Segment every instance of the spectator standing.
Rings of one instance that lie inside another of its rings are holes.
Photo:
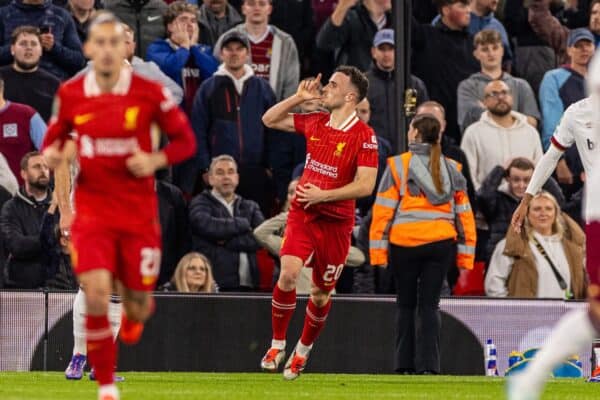
[[[204,181],[208,182],[206,172],[212,157],[222,154],[229,154],[238,162],[241,182],[238,192],[242,197],[257,201],[266,214],[271,207],[272,199],[271,179],[267,170],[269,166],[269,156],[267,146],[267,137],[270,133],[262,123],[261,117],[275,102],[275,96],[269,85],[264,79],[254,76],[253,70],[247,63],[250,50],[250,45],[246,36],[233,30],[222,38],[221,56],[223,63],[212,77],[204,81],[195,97],[191,119],[198,143],[197,159],[187,164],[180,181],[184,192],[192,193],[196,178],[202,173]]]
[[[9,281],[7,282],[11,287],[23,289],[31,289],[43,286],[46,276],[42,262],[43,258],[40,237],[40,229],[43,218],[50,205],[51,197],[49,189],[49,170],[42,155],[37,152],[29,152],[22,158],[20,176],[25,183],[13,198],[4,204],[0,216],[0,229],[8,257],[7,267]]]
[[[158,39],[149,45],[147,52],[147,60],[152,61],[158,65],[162,71],[183,88],[184,93],[182,106],[190,116],[194,97],[201,83],[215,72],[218,66],[218,62],[212,55],[212,49],[208,46],[199,44],[199,32],[197,16],[198,10],[196,6],[182,1],[175,1],[169,5],[164,17],[165,29],[167,33],[167,39]]]
[[[525,158],[518,157],[511,160],[507,167],[497,165],[484,180],[477,194],[478,210],[482,213],[489,228],[489,238],[485,246],[484,255],[484,260],[487,264],[497,243],[505,237],[513,214],[524,194],[533,174],[534,166],[533,162]],[[553,194],[559,204],[564,204],[565,200],[560,188],[554,179],[550,178],[544,185],[544,189]],[[502,184],[504,179],[507,183],[506,187]]]
[[[486,295],[494,297],[541,298],[576,299],[586,299],[587,280],[584,262],[585,234],[579,226],[565,214],[561,214],[557,201],[553,196],[542,191],[531,200],[524,229],[518,234],[514,229],[509,229],[505,239],[499,242],[492,256],[485,280]]]
[[[85,61],[82,52],[82,45],[78,37],[75,25],[68,11],[64,8],[53,5],[51,0],[15,0],[5,7],[0,8],[0,60],[0,64],[5,65],[12,63],[13,59],[10,50],[12,33],[17,27],[25,25],[40,27],[40,36],[43,52],[40,64],[42,68],[62,80],[66,79],[83,67]]]
[[[507,72],[502,71],[502,59],[504,51],[499,32],[492,30],[482,30],[474,36],[474,56],[480,62],[481,70],[461,82],[458,87],[458,98],[457,102],[458,122],[462,132],[474,122],[479,120],[485,108],[481,101],[485,86],[493,80],[501,80],[505,82],[513,95],[513,109],[525,115],[529,124],[536,128],[541,117],[535,96],[529,84],[523,79],[514,77]]]
[[[479,70],[479,66],[473,55],[473,37],[468,31],[470,19],[470,0],[436,0],[441,18],[435,25],[427,24],[420,24],[413,20],[412,27],[413,73],[423,80],[427,88],[430,98],[442,104],[446,111],[447,126],[445,135],[456,144],[460,143],[460,133],[457,121],[457,89],[460,82]]]
[[[292,36],[272,25],[268,24],[272,9],[271,0],[243,0],[242,11],[245,17],[245,22],[233,28],[226,33],[235,32],[248,36],[250,47],[250,55],[249,62],[256,76],[264,79],[269,83],[275,94],[277,101],[288,97],[295,93],[299,82],[300,68],[298,52]],[[214,48],[215,56],[219,56],[221,49],[221,37]]]
[[[396,371],[402,373],[440,373],[439,345],[440,325],[439,305],[440,292],[448,270],[455,262],[460,267],[472,270],[474,262],[476,234],[474,217],[466,194],[466,182],[456,163],[442,156],[440,142],[440,125],[435,116],[424,114],[413,118],[408,135],[410,144],[408,152],[390,159],[379,187],[370,230],[370,261],[372,265],[386,265],[394,270],[397,292],[397,310]]]
[[[392,22],[391,13],[391,0],[340,0],[331,16],[323,25],[317,35],[316,44],[319,49],[326,51],[335,51],[335,65],[349,65],[357,67],[362,71],[367,71],[371,65],[371,56],[370,52],[375,34],[382,29],[391,27]]]
[[[13,174],[17,177],[19,184],[23,184],[21,172],[21,161],[25,154],[32,151],[40,148],[46,131],[46,125],[39,114],[32,108],[24,104],[9,102],[4,97],[4,80],[0,75],[0,151],[6,158]]]
[[[543,40],[550,44],[557,55],[558,59],[560,65],[568,63],[571,56],[568,53],[568,44],[571,31],[568,27],[563,25],[559,19],[552,15],[550,8],[550,1],[546,0],[532,0],[528,12],[529,21],[534,32]],[[590,5],[589,22],[588,26],[593,36],[593,42],[596,48],[600,43],[600,0],[593,0]]]
[[[199,10],[200,39],[200,43],[214,47],[218,39],[228,30],[242,22],[242,18],[236,9],[229,4],[227,0],[203,0],[203,3]]]
[[[468,160],[475,190],[479,190],[484,180],[496,165],[504,165],[508,160],[518,157],[524,157],[537,162],[543,154],[538,133],[532,126],[528,124],[525,115],[512,111],[513,103],[512,94],[507,84],[502,81],[494,80],[485,87],[483,102],[487,109],[479,121],[468,127],[464,134],[461,146]]]
[[[113,13],[124,23],[131,27],[134,31],[134,35],[137,39],[137,45],[135,55],[141,58],[145,57],[149,45],[157,39],[165,37],[165,27],[163,21],[163,16],[167,9],[167,5],[161,0],[104,0],[105,9]]]
[[[389,143],[394,154],[398,148],[399,134],[395,130],[396,125],[397,107],[395,100],[395,81],[394,77],[395,61],[395,54],[394,31],[390,29],[382,29],[375,34],[371,51],[371,55],[373,59],[373,65],[367,73],[369,81],[369,88],[367,97],[372,111],[370,125],[378,136],[385,139]],[[409,86],[415,90],[417,95],[417,106],[430,99],[424,84],[419,78],[411,74]]]
[[[301,67],[301,75],[306,77],[310,70],[310,63],[316,34],[313,17],[312,0],[298,0],[294,1],[284,0],[272,0],[273,10],[270,19],[271,24],[292,36],[297,49]]]
[[[87,39],[88,29],[91,21],[96,11],[95,6],[95,0],[68,0],[68,4],[67,8],[71,14],[75,25],[80,42],[84,44]]]
[[[212,268],[211,264],[207,257],[200,253],[196,252],[191,252],[182,257],[177,266],[170,282],[164,285],[162,289],[168,291],[174,291],[186,293],[216,293],[218,289],[213,277]]]
[[[256,287],[259,277],[256,256],[256,252],[260,247],[253,235],[252,231],[264,221],[263,215],[255,202],[243,198],[235,194],[239,179],[236,161],[229,155],[219,155],[212,160],[209,172],[209,180],[212,190],[206,190],[192,200],[189,211],[194,243],[194,249],[205,254],[215,267],[214,272],[216,282],[222,291],[250,290]]]
[[[470,21],[468,30],[471,35],[475,35],[484,30],[492,30],[498,33],[501,39],[501,44],[503,48],[503,62],[505,69],[510,70],[512,63],[513,56],[507,32],[501,22],[496,18],[494,14],[498,6],[498,0],[473,0],[471,3]],[[439,15],[431,22],[434,24],[439,20],[440,16]]]
[[[586,94],[585,78],[587,74],[588,65],[595,51],[594,36],[587,28],[578,28],[570,32],[567,44],[567,52],[571,60],[569,64],[549,71],[545,74],[540,86],[539,97],[543,119],[542,130],[542,141],[544,149],[548,148],[552,136],[566,108],[576,102],[585,98]]]
[[[38,112],[44,121],[50,121],[54,96],[60,84],[60,79],[40,68],[40,62],[42,55],[42,49],[40,33],[38,27],[28,26],[22,26],[15,29],[11,39],[11,51],[14,61],[11,65],[0,67],[0,73],[4,80],[4,96],[7,100],[28,105]]]

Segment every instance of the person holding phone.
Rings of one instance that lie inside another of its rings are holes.
[[[85,61],[82,52],[81,45],[73,19],[67,10],[54,4],[50,1],[44,0],[15,0],[7,6],[0,8],[0,64],[4,65],[13,63],[13,57],[11,53],[11,36],[14,30],[20,26],[27,25],[38,27],[40,31],[40,40],[43,51],[40,66],[63,81],[70,77],[84,66]]]

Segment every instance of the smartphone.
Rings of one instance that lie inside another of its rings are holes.
[[[51,26],[49,25],[43,25],[39,27],[40,31],[40,34],[46,34],[51,33]]]

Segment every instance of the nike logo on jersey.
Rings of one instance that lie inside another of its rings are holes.
[[[161,16],[159,15],[157,16],[148,16],[148,19],[147,17],[148,22],[152,22],[157,20],[161,18]]]
[[[320,141],[320,139],[316,137],[312,136],[310,137],[310,141]]]
[[[88,122],[94,118],[94,114],[92,113],[87,113],[85,114],[80,114],[75,116],[74,119],[74,124],[77,125],[82,125]]]

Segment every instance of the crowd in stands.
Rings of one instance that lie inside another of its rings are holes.
[[[391,0],[0,0],[0,288],[35,289],[72,289],[78,287],[70,265],[69,237],[56,228],[60,220],[51,174],[39,152],[59,84],[91,69],[82,49],[92,17],[103,10],[114,12],[124,24],[127,52],[124,62],[134,71],[167,87],[190,119],[199,147],[193,158],[156,176],[164,252],[158,284],[161,290],[189,292],[271,291],[278,273],[278,257],[289,204],[307,156],[304,137],[267,128],[260,118],[273,104],[295,93],[300,80],[322,74],[324,84],[338,65],[352,65],[366,73],[370,83],[367,97],[357,108],[357,116],[372,126],[379,144],[379,181],[385,182],[386,158],[396,155],[406,134],[395,130],[403,104],[395,103],[395,30]],[[554,174],[531,204],[525,229],[519,234],[509,229],[510,219],[566,108],[586,97],[586,69],[600,40],[600,0],[414,0],[410,25],[411,73],[408,85],[415,97],[417,118],[434,119],[442,155],[456,162],[451,169],[465,179],[457,186],[473,211],[477,232],[475,259],[487,273],[474,284],[488,296],[582,298],[585,292],[584,245],[580,204],[585,177],[575,145],[565,153]],[[338,286],[337,293],[396,293],[394,288],[413,284],[408,265],[403,273],[373,266],[369,256],[369,236],[377,187],[371,196],[357,201],[354,241]],[[454,264],[444,277],[443,294],[451,294],[460,274]],[[394,251],[385,264],[409,263],[407,256]],[[299,293],[309,293],[309,268],[299,286]],[[321,110],[318,102],[306,102],[297,112]],[[454,253],[460,244],[454,241],[438,253]],[[407,315],[412,313],[413,299],[406,299]]]

